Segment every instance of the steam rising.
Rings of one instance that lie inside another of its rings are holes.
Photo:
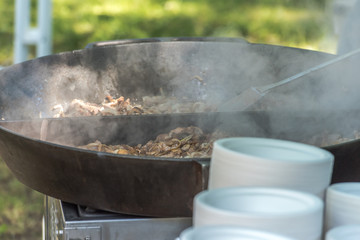
[[[39,117],[39,111],[46,117],[51,116],[50,108],[57,104],[66,104],[76,98],[91,102],[101,102],[106,95],[123,96],[140,100],[143,96],[164,94],[184,100],[203,100],[219,106],[220,113],[180,114],[161,116],[126,116],[103,118],[99,117],[51,120],[48,124],[48,141],[53,141],[68,145],[80,145],[99,139],[105,143],[122,143],[135,144],[147,141],[158,134],[166,132],[178,126],[196,125],[210,131],[217,128],[241,136],[260,136],[282,138],[300,141],[327,130],[343,134],[356,129],[355,120],[344,113],[358,109],[360,82],[357,77],[359,72],[353,65],[357,59],[353,58],[315,73],[268,93],[252,110],[244,113],[221,113],[221,104],[232,97],[253,86],[260,86],[281,80],[334,57],[329,54],[279,46],[252,44],[238,39],[219,42],[210,41],[198,42],[187,41],[146,43],[89,49],[45,57],[10,67],[0,72],[0,84],[4,92],[0,98],[6,120],[25,120],[34,119],[32,130],[40,131],[42,121]],[[34,137],[24,124],[21,128],[13,126],[13,130],[28,136]]]

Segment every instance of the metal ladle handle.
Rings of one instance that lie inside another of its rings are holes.
[[[290,82],[293,80],[300,78],[310,73],[324,68],[330,65],[338,62],[355,55],[359,53],[360,53],[360,48],[355,50],[354,50],[347,53],[339,56],[331,60],[325,62],[314,67],[308,69],[290,77],[275,83],[270,84],[263,86],[257,87],[253,87],[259,94],[263,95],[265,94],[272,89],[281,86]]]

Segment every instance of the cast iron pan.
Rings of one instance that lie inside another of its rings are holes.
[[[50,108],[56,104],[67,103],[76,98],[92,102],[101,102],[106,95],[122,95],[132,98],[140,98],[145,95],[157,95],[161,93],[190,100],[202,100],[217,104],[254,85],[261,85],[281,79],[334,56],[329,54],[279,46],[252,44],[242,41],[222,39],[161,39],[157,41],[138,41],[112,46],[103,46],[43,57],[12,66],[0,71],[0,114],[3,119],[0,128],[0,155],[17,178],[26,185],[42,193],[70,202],[110,211],[147,216],[191,216],[193,196],[207,187],[209,159],[184,159],[141,157],[103,153],[78,149],[71,146],[98,139],[106,143],[142,143],[158,134],[179,126],[195,125],[207,129],[220,128],[234,132],[241,136],[271,137],[301,141],[312,134],[328,129],[344,134],[357,128],[358,112],[352,109],[359,99],[350,98],[352,89],[344,93],[337,83],[339,68],[335,68],[325,77],[319,73],[268,96],[258,108],[263,110],[236,113],[211,113],[169,114],[161,115],[52,119]],[[345,144],[328,147],[336,156],[333,181],[358,181],[359,156],[358,141],[351,141]],[[43,120],[40,116],[48,120],[48,132],[45,140],[39,140],[39,133]],[[201,77],[206,84],[199,84],[194,76]],[[345,87],[353,86],[351,82],[341,81]],[[273,104],[279,98],[281,104]],[[341,78],[346,79],[342,71]],[[329,86],[325,92],[323,86]]]

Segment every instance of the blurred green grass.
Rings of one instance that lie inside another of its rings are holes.
[[[245,38],[252,42],[274,44],[304,48],[319,49],[329,29],[329,21],[326,15],[326,0],[304,0],[300,1],[292,0],[228,0],[224,1],[212,0],[92,0],[83,1],[63,0],[53,0],[53,52],[55,53],[84,48],[88,42],[133,38],[195,36],[236,37]],[[14,24],[14,0],[1,0],[0,5],[0,12],[2,16],[0,23],[0,65],[8,65],[12,63],[13,28]],[[36,13],[32,11],[32,19],[34,25]],[[32,1],[34,11],[37,1]]]
[[[53,52],[55,53],[84,48],[90,42],[118,39],[160,37],[197,36],[226,37],[237,37],[244,38],[251,42],[281,45],[319,50],[324,49],[324,39],[331,30],[326,13],[326,0],[304,0],[300,1],[292,0],[228,0],[224,1],[212,0],[90,0],[84,1],[62,0],[53,0]],[[28,188],[15,179],[0,158],[0,239],[41,239],[41,221],[43,209],[43,195]],[[11,65],[13,56],[14,0],[0,0],[0,7],[1,18],[0,25],[0,65]],[[33,10],[36,6],[36,1],[32,1]],[[36,13],[32,10],[33,22]]]
[[[41,239],[42,224],[41,226],[43,207],[43,195],[21,184],[12,174],[8,169],[4,162],[0,158],[0,239],[4,240],[11,239],[17,240],[36,239]]]

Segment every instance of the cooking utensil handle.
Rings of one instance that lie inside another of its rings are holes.
[[[254,87],[254,88],[259,94],[263,95],[267,92],[272,89],[283,85],[286,84],[291,81],[302,77],[310,73],[324,68],[330,65],[338,62],[345,59],[357,54],[360,53],[360,48],[355,50],[354,50],[347,53],[339,56],[329,61],[327,61],[314,67],[308,69],[290,77],[275,83],[274,83],[259,87]]]

